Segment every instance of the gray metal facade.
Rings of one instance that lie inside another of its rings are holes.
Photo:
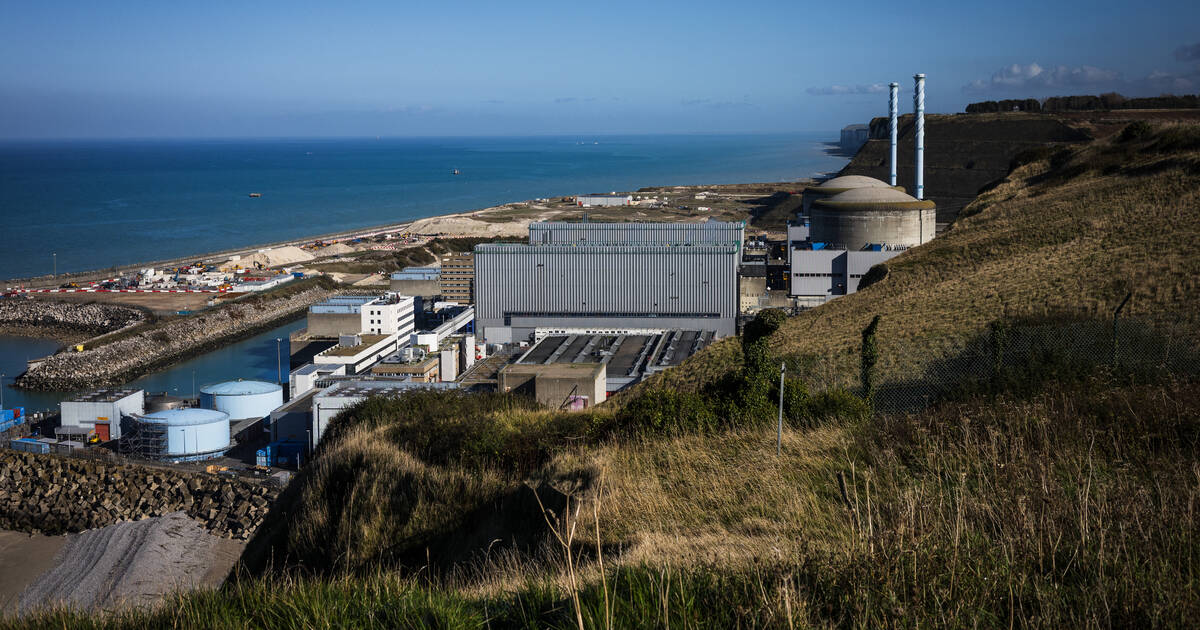
[[[744,240],[745,224],[741,222],[722,222],[711,221],[700,223],[592,223],[542,222],[532,223],[529,228],[531,245],[552,244],[580,244],[578,243],[625,245],[631,244],[690,245],[707,244],[741,246]]]
[[[812,250],[808,249],[792,248],[790,294],[799,297],[818,297],[827,299],[856,292],[863,275],[874,265],[901,254],[903,250],[875,251],[851,251],[835,249]]]
[[[740,242],[730,245],[479,245],[475,250],[477,324],[489,342],[522,341],[537,327],[621,326],[633,328],[679,328],[714,331],[719,337],[735,334],[738,308],[738,285],[737,272],[741,251]]]

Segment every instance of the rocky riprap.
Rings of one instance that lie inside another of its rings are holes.
[[[151,370],[197,354],[217,345],[226,339],[258,331],[305,310],[308,306],[332,295],[334,291],[318,288],[311,288],[290,296],[273,299],[255,299],[227,304],[198,314],[169,321],[113,342],[79,352],[64,352],[50,357],[31,368],[14,382],[18,387],[36,390],[76,390],[124,383]]]
[[[260,525],[279,492],[278,488],[205,473],[185,473],[126,464],[105,463],[77,458],[0,450],[0,529],[55,535],[104,527],[118,522],[131,521],[182,511],[214,535],[246,541]]]
[[[59,302],[18,299],[2,299],[0,303],[0,328],[5,326],[52,329],[57,332],[67,332],[94,335],[104,334],[146,321],[147,317],[145,313],[135,308],[108,304]]]

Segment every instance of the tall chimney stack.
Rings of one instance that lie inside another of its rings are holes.
[[[888,86],[890,87],[889,110],[889,124],[890,146],[889,164],[890,170],[889,184],[896,187],[897,181],[897,146],[898,112],[899,103],[898,100],[898,93],[899,83],[893,82]]]
[[[926,74],[914,74],[915,85],[914,100],[915,126],[915,197],[919,200],[924,199],[924,187],[923,183],[924,173],[924,143],[925,123],[924,119],[925,101],[925,95],[924,91]]]

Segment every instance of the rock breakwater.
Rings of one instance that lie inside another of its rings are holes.
[[[14,381],[17,387],[36,390],[74,390],[121,384],[153,370],[193,356],[228,341],[254,334],[302,312],[310,305],[331,296],[335,291],[318,287],[312,287],[284,297],[269,298],[265,296],[250,301],[230,303],[195,315],[162,322],[110,343],[78,352],[56,354],[30,369]]]
[[[137,308],[108,304],[59,302],[21,299],[0,299],[0,332],[33,333],[55,338],[81,339],[118,330],[147,321],[148,315]]]
[[[239,540],[247,540],[259,526],[280,491],[276,488],[204,473],[187,473],[123,464],[106,463],[54,455],[40,455],[4,450],[0,454],[0,529],[53,535],[78,532],[182,511],[214,535]]]

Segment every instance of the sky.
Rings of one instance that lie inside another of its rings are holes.
[[[683,133],[760,133],[831,130],[886,114],[888,81],[901,83],[902,112],[911,109],[912,74],[926,72],[928,112],[958,112],[970,101],[1118,91],[1132,96],[1200,92],[1200,2],[1166,0],[1147,5],[1124,2],[941,2],[662,1],[354,2],[226,2],[0,0],[0,139],[336,136],[437,136]]]

